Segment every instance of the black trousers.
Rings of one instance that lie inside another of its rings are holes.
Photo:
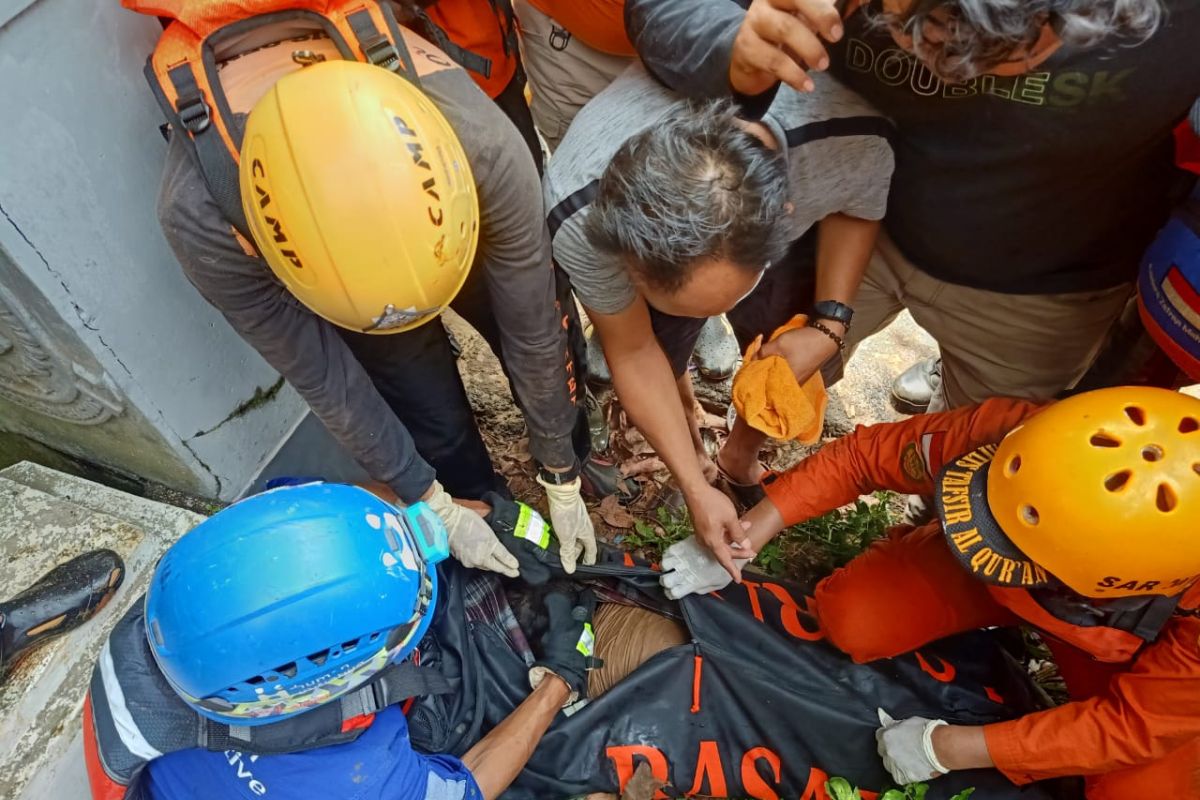
[[[451,495],[476,500],[490,490],[511,497],[505,479],[495,472],[462,383],[446,331],[440,321],[431,321],[410,331],[387,335],[369,335],[338,328],[340,334],[372,379],[373,384],[410,433],[421,456],[435,469],[439,480]],[[558,288],[558,302],[565,316],[575,372],[577,417],[572,438],[577,457],[583,462],[590,452],[584,397],[586,360],[581,326],[565,275],[555,268]],[[509,367],[504,357],[499,328],[492,311],[483,270],[476,265],[451,307],[479,332],[499,358],[507,376]]]

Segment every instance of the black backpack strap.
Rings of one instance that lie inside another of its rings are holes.
[[[487,78],[491,77],[492,63],[490,59],[466,49],[453,42],[442,28],[435,23],[423,10],[417,10],[414,16],[413,21],[421,34],[426,38],[431,40],[448,56],[463,68]]]
[[[351,13],[347,19],[369,63],[400,74],[416,86],[421,86],[413,61],[389,5],[381,2],[380,8],[387,22],[390,36],[378,30],[368,10],[362,10]]]
[[[186,63],[167,71],[178,98],[174,107],[168,102],[159,85],[152,63],[148,61],[144,72],[165,114],[178,134],[187,136],[204,180],[219,209],[225,217],[241,234],[249,239],[251,235],[241,202],[238,166],[212,122],[213,111],[209,101],[200,89],[190,66]]]

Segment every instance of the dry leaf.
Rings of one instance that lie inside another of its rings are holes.
[[[598,510],[605,523],[611,527],[623,529],[632,528],[635,521],[633,516],[621,506],[616,495],[611,495],[602,499]]]
[[[655,778],[648,762],[642,760],[628,782],[620,800],[652,800],[659,789],[665,786],[665,783]]]

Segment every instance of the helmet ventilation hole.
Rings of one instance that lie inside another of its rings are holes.
[[[1144,410],[1137,406],[1126,406],[1124,409],[1126,416],[1136,425],[1140,427],[1146,425],[1146,414]]]
[[[1148,462],[1155,462],[1161,460],[1164,454],[1162,448],[1155,444],[1144,446],[1141,452],[1143,459]]]
[[[1100,448],[1113,448],[1120,447],[1122,443],[1120,439],[1113,435],[1103,431],[1101,431],[1092,435],[1089,441],[1092,446]]]
[[[1163,512],[1170,512],[1174,510],[1177,504],[1177,498],[1172,487],[1165,483],[1161,483],[1158,487],[1156,497],[1156,504],[1159,510]]]
[[[163,636],[157,619],[153,619],[150,623],[152,634],[156,644],[161,647],[165,644]]]
[[[1132,476],[1132,470],[1123,470],[1106,477],[1104,484],[1106,489],[1110,492],[1117,492],[1122,490],[1128,483]]]
[[[1040,516],[1037,510],[1033,506],[1027,505],[1023,505],[1020,510],[1020,513],[1023,521],[1030,526],[1035,526],[1039,524],[1040,520]]]
[[[1006,474],[1010,477],[1016,474],[1019,470],[1021,466],[1021,457],[1018,454],[1009,460],[1005,468]]]
[[[1180,421],[1177,432],[1185,434],[1194,432],[1200,429],[1200,421],[1192,417],[1185,417]]]

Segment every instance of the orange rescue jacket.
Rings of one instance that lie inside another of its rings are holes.
[[[1150,763],[1200,739],[1200,583],[1186,592],[1151,644],[1125,630],[1099,626],[1081,627],[1053,617],[1026,590],[989,588],[994,599],[1037,628],[1087,652],[1098,661],[1127,663],[1127,668],[1111,680],[1103,694],[1007,722],[985,726],[988,748],[997,767],[1018,784],[1056,776],[1097,774]],[[1043,406],[1025,401],[1003,398],[944,413],[923,415],[897,423],[858,427],[855,432],[834,442],[765,485],[767,495],[789,525],[823,514],[879,489],[914,494],[932,494],[935,478],[944,463],[985,444],[996,442]]]

